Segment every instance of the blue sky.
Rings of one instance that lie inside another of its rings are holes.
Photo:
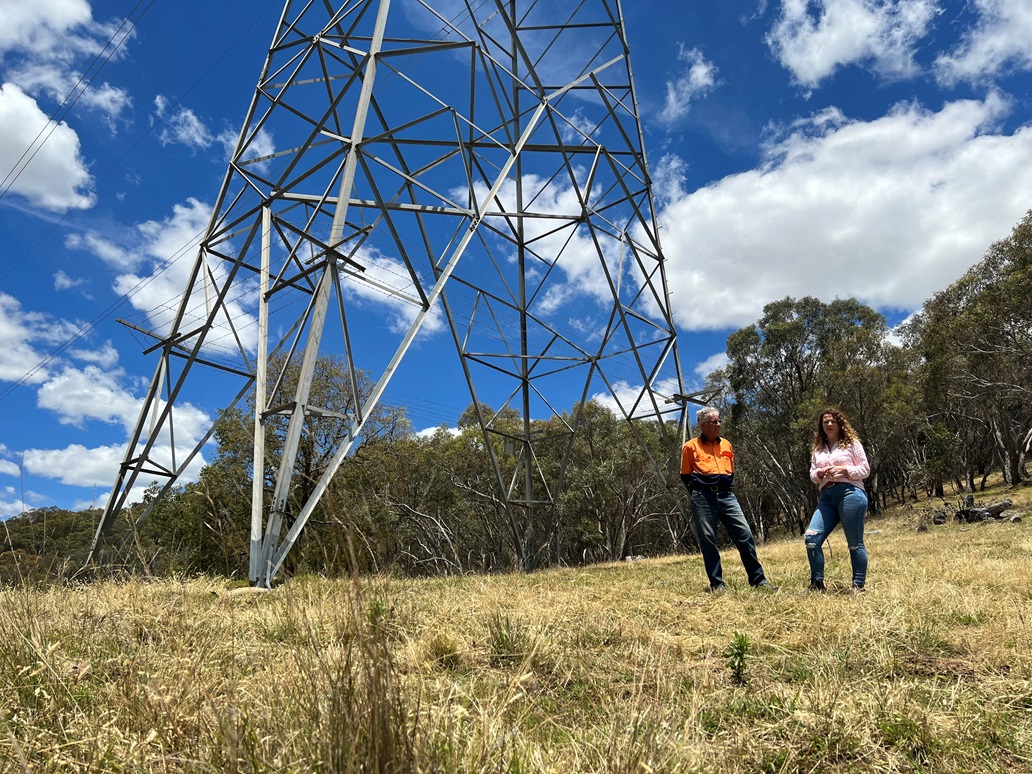
[[[1032,14],[1027,0],[830,0],[806,2],[628,0],[623,6],[659,213],[682,363],[689,389],[722,360],[726,334],[757,319],[765,303],[787,296],[858,297],[897,323],[978,260],[992,241],[1006,236],[1032,204]],[[155,362],[140,354],[146,343],[115,318],[147,326],[143,315],[181,291],[181,271],[210,212],[282,6],[281,0],[153,1],[38,0],[0,5],[0,203],[0,516],[39,506],[85,507],[106,497]],[[421,336],[411,359],[421,365],[402,370],[385,397],[407,405],[415,430],[453,423],[470,398],[455,369],[429,380],[440,347],[452,352],[451,336],[432,328]],[[181,427],[198,437],[219,407],[211,398],[186,405]],[[578,396],[557,396],[556,406],[567,409]]]

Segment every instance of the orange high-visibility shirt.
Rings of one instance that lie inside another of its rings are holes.
[[[701,435],[686,442],[682,448],[681,465],[681,478],[689,489],[697,487],[703,488],[718,487],[731,489],[733,485],[734,455],[732,444],[726,439],[718,436],[712,443],[708,441]]]

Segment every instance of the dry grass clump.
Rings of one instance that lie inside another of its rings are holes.
[[[948,524],[916,532],[914,510],[869,522],[870,580],[867,595],[848,596],[848,554],[840,534],[833,536],[828,566],[831,594],[806,594],[807,566],[801,539],[763,545],[760,558],[781,592],[750,590],[732,550],[725,554],[729,593],[709,595],[699,556],[516,575],[419,580],[295,578],[268,595],[232,597],[218,579],[109,583],[65,589],[0,591],[0,771],[391,771],[586,771],[590,772],[777,771],[1000,771],[1032,768],[1032,654],[1029,650],[1032,540],[1028,519],[1021,523]],[[1029,509],[1027,494],[1014,510]]]

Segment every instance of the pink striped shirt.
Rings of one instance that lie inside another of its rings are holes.
[[[814,452],[811,459],[810,478],[820,489],[829,484],[844,482],[850,483],[864,490],[863,480],[870,476],[870,466],[862,445],[858,439],[846,447],[836,443],[829,449],[826,445],[822,450]],[[832,477],[818,478],[817,472],[832,466],[844,466],[848,474],[838,474]]]

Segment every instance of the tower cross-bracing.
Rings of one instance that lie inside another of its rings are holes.
[[[535,419],[564,415],[568,449],[581,416],[555,403],[560,387],[580,404],[601,394],[627,422],[661,422],[675,449],[685,405],[664,267],[620,0],[481,0],[475,3],[450,0],[289,0],[285,5],[188,282],[174,315],[153,322],[158,366],[94,540],[93,551],[132,491],[157,479],[167,491],[197,460],[213,429],[188,454],[176,450],[177,405],[188,399],[199,368],[232,382],[231,396],[255,405],[250,575],[255,584],[269,586],[339,467],[361,438],[384,392],[414,346],[440,348],[440,369],[462,370],[522,566],[533,567],[547,534],[566,466],[546,474],[536,455]],[[295,461],[307,428],[315,422],[337,422],[343,439],[300,505],[296,505]],[[312,385],[318,359],[335,352],[348,367],[349,410],[342,413],[314,404]],[[267,465],[265,437],[272,423],[284,429],[278,471]],[[497,427],[487,405],[518,412],[522,430]],[[499,465],[498,434],[516,460],[515,467]],[[372,376],[371,389],[360,389],[358,369]],[[654,459],[658,476],[669,460]]]

